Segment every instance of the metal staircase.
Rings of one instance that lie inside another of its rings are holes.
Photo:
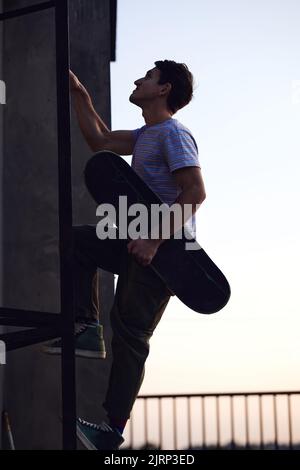
[[[9,21],[9,19],[31,14],[47,9],[54,8],[55,12],[56,68],[57,103],[58,172],[59,218],[60,285],[61,307],[61,314],[4,308],[0,308],[0,325],[7,325],[27,328],[26,330],[8,333],[0,335],[0,340],[4,341],[7,351],[13,350],[58,337],[62,337],[62,410],[63,432],[63,449],[70,450],[76,449],[76,398],[75,375],[74,340],[73,287],[72,250],[72,202],[71,179],[71,152],[70,127],[69,56],[69,23],[68,0],[53,0],[0,14],[0,21]]]

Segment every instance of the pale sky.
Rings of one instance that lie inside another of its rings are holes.
[[[141,393],[194,393],[228,391],[300,390],[300,318],[299,273],[300,257],[299,188],[300,150],[299,136],[300,116],[300,5],[299,0],[186,0],[154,0],[150,2],[133,0],[118,0],[117,61],[111,64],[112,129],[135,129],[145,124],[140,109],[128,102],[128,98],[134,87],[134,80],[143,76],[156,60],[170,59],[186,63],[195,77],[196,86],[193,102],[173,116],[191,130],[198,144],[200,162],[208,196],[197,214],[197,238],[200,244],[222,270],[231,284],[232,296],[227,306],[217,314],[206,316],[193,312],[173,297],[151,341],[151,349]]]

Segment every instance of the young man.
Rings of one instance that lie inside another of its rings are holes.
[[[97,296],[97,266],[119,275],[115,298],[111,313],[113,363],[104,407],[108,416],[108,423],[92,424],[79,418],[77,424],[78,436],[88,449],[118,449],[123,441],[122,433],[143,380],[145,361],[149,352],[149,341],[169,301],[170,293],[166,286],[149,266],[164,239],[139,239],[130,241],[119,239],[98,240],[94,226],[74,227],[74,237],[76,269],[75,276],[76,317],[79,325],[76,334],[76,353],[90,357],[105,357],[101,326],[98,325],[99,315]],[[133,155],[132,167],[162,200],[170,206],[175,202],[181,205],[190,204],[192,208],[192,216],[187,220],[183,216],[182,221],[195,235],[195,222],[194,213],[205,198],[205,191],[198,158],[197,145],[189,130],[171,116],[191,101],[193,92],[193,77],[185,64],[166,60],[155,62],[155,67],[148,71],[144,77],[135,81],[136,88],[128,100],[141,108],[146,125],[133,131],[110,131],[95,111],[89,94],[74,74],[70,71],[70,84],[73,101],[82,133],[92,152],[107,150],[122,155]],[[171,234],[176,230],[171,226]],[[87,165],[86,178],[89,171]]]

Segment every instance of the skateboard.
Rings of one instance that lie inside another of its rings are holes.
[[[170,291],[175,295],[187,306],[195,312],[206,314],[214,313],[222,309],[227,303],[230,297],[230,286],[225,276],[194,238],[176,238],[172,236],[160,245],[157,252],[149,266],[165,283]],[[137,174],[123,158],[113,152],[105,151],[99,151],[88,162],[85,169],[85,182],[88,190],[97,204],[110,203],[118,212],[119,202],[119,196],[127,196],[127,206],[137,203],[143,203],[149,210],[150,215],[152,204],[163,204],[158,196]],[[198,249],[186,250],[186,242],[197,244]]]

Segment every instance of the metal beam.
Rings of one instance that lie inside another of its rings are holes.
[[[55,17],[56,51],[57,108],[58,154],[59,216],[60,256],[60,274],[61,296],[62,328],[62,401],[63,429],[63,448],[69,450],[76,449],[76,383],[75,379],[74,330],[73,285],[72,212],[72,193],[71,160],[70,115],[69,65],[69,25],[68,0],[56,0]]]
[[[43,342],[60,336],[60,331],[53,327],[48,327],[46,328],[37,328],[20,331],[16,332],[6,333],[0,336],[0,340],[4,341],[5,345],[6,351],[9,351],[29,346],[34,344]]]
[[[60,326],[61,322],[61,315],[59,314],[50,313],[35,311],[24,310],[9,308],[0,308],[0,325],[6,325],[26,327],[56,326]]]
[[[0,21],[4,20],[18,17],[22,16],[36,12],[51,8],[55,6],[55,1],[53,0],[51,1],[43,2],[38,4],[23,8],[6,12],[0,14]]]

